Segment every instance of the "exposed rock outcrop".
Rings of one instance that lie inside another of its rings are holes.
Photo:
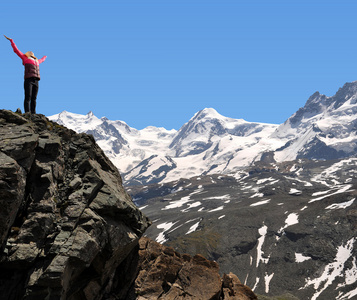
[[[119,289],[115,294],[117,298],[110,299],[121,299],[130,300],[137,299],[141,300],[148,299],[203,299],[207,300],[211,299],[250,300],[258,299],[250,288],[242,284],[236,275],[232,274],[224,274],[222,280],[219,274],[219,267],[217,263],[209,260],[198,254],[192,257],[191,255],[177,253],[173,248],[164,246],[147,238],[141,238],[138,247],[138,251],[132,251],[131,255],[125,260],[121,266],[122,269],[127,270],[119,276],[114,277],[120,284],[118,285]]]
[[[149,225],[149,221],[136,207],[122,186],[121,178],[117,170],[89,135],[76,133],[49,121],[44,116],[38,115],[24,117],[9,111],[1,110],[0,115],[0,221],[1,254],[0,267],[0,292],[2,299],[96,299],[112,289],[112,277],[116,268],[137,244],[140,237]]]
[[[75,132],[50,121],[42,115],[23,115],[0,109],[0,299],[16,300],[21,299],[101,300],[111,299],[256,299],[255,294],[232,274],[220,279],[218,264],[199,255],[193,257],[180,254],[146,238],[140,238],[150,223],[146,216],[136,207],[123,187],[119,172],[96,144],[92,136]]]

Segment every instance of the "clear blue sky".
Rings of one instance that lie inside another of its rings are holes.
[[[113,120],[121,120],[138,129],[151,125],[178,129],[198,111],[206,107],[214,107],[221,115],[257,122],[282,123],[302,105],[316,90],[331,97],[346,82],[357,80],[357,24],[356,19],[357,1],[353,0],[230,0],[166,0],[36,1],[3,1],[0,5],[0,32],[12,38],[23,53],[31,49],[37,57],[49,56],[41,66],[41,79],[36,112],[51,115],[65,110],[76,113],[85,114],[92,110],[97,117],[105,116]],[[0,41],[1,67],[0,108],[15,110],[18,106],[23,110],[23,67],[20,60],[13,52],[8,41],[2,35]]]

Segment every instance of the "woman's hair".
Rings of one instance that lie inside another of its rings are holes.
[[[29,51],[24,54],[29,58],[31,57],[35,59],[36,61],[37,59],[37,58],[32,51]]]

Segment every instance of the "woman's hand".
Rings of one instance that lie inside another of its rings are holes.
[[[4,36],[7,40],[11,41],[11,38],[8,37],[4,35]]]

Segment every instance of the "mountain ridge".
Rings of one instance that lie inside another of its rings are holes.
[[[66,126],[78,132],[85,132],[93,135],[98,143],[122,173],[127,185],[136,182],[140,184],[152,182],[158,182],[158,177],[150,178],[151,174],[144,172],[147,166],[157,165],[151,158],[161,157],[165,162],[167,157],[175,161],[175,168],[171,169],[168,177],[166,172],[163,177],[164,181],[175,180],[182,176],[195,176],[214,168],[213,163],[207,168],[202,161],[214,160],[213,156],[219,149],[220,137],[224,136],[223,142],[229,143],[234,137],[243,138],[247,135],[249,140],[245,143],[256,143],[256,139],[261,139],[260,135],[253,137],[265,129],[269,130],[278,126],[262,123],[256,123],[224,117],[219,114],[213,109],[204,109],[198,113],[178,131],[150,126],[140,130],[129,127],[124,121],[109,121],[105,118],[99,119],[89,113],[85,116],[65,112],[49,117],[53,121]],[[235,151],[229,149],[228,153],[222,153],[221,158],[221,165],[226,164],[225,159]],[[108,122],[117,128],[118,133],[112,135],[108,129]],[[197,169],[184,170],[187,164],[198,165]],[[227,129],[227,120],[231,121]],[[158,165],[157,170],[164,166]],[[146,164],[142,170],[144,160]],[[120,142],[125,135],[124,141]]]
[[[282,124],[272,124],[253,122],[225,117],[212,108],[206,108],[198,112],[178,130],[168,130],[151,126],[138,130],[121,121],[111,121],[104,117],[99,119],[90,112],[86,116],[65,112],[55,115],[48,118],[79,132],[91,133],[105,152],[122,173],[126,185],[167,182],[204,174],[232,174],[268,156],[270,160],[280,162],[297,158],[328,159],[347,157],[357,152],[356,120],[357,106],[357,81],[344,84],[334,96],[328,97],[317,92],[310,96],[305,105],[296,112]]]

